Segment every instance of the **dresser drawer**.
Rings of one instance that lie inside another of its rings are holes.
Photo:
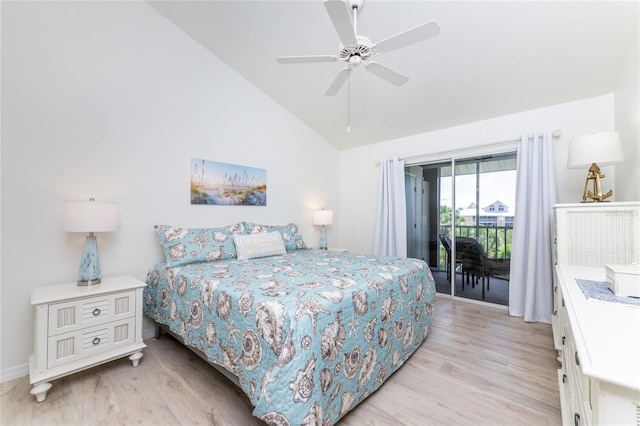
[[[135,301],[135,291],[131,291],[113,294],[104,294],[99,296],[49,305],[48,332],[49,337],[63,333],[67,333],[84,328],[134,316],[136,308]]]
[[[114,349],[121,346],[125,346],[133,343],[135,339],[135,316],[122,320],[83,329],[68,333],[53,336],[48,339],[47,350],[48,356],[47,363],[47,367],[51,368]]]

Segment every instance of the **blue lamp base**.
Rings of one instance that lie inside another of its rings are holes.
[[[321,226],[320,243],[319,248],[322,250],[327,250],[326,230],[324,225]]]
[[[101,271],[98,252],[97,237],[92,234],[86,237],[79,270],[80,280],[76,281],[78,286],[88,286],[100,284],[101,280],[100,277]]]

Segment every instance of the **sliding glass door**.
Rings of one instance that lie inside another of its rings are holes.
[[[515,201],[516,158],[515,153],[510,153],[411,166],[406,168],[407,222],[408,256],[423,259],[429,263],[436,282],[437,292],[504,305],[508,305],[509,268]],[[416,206],[417,199],[424,204],[419,210]],[[421,190],[427,192],[422,196],[416,196]]]

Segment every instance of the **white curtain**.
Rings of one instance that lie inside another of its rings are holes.
[[[547,133],[543,135],[523,136],[519,144],[517,154],[517,175],[514,226],[512,245],[509,298],[509,313],[513,316],[523,317],[524,321],[550,323],[553,306],[553,237],[552,233],[553,213],[553,205],[557,202],[551,134]]]
[[[406,209],[404,175],[404,161],[395,158],[381,161],[380,185],[379,192],[376,224],[374,242],[374,254],[382,256],[407,257],[406,224]]]

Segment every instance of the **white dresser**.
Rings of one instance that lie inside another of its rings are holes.
[[[576,280],[606,281],[605,264],[627,264],[640,260],[640,202],[628,203],[610,203],[557,205],[554,210],[556,227],[553,330],[555,347],[558,351],[561,364],[558,375],[563,425],[640,425],[640,306],[610,302],[586,297]]]
[[[31,293],[31,304],[34,309],[34,352],[29,358],[30,382],[33,386],[31,393],[36,396],[38,403],[44,401],[52,380],[128,355],[135,368],[138,364],[145,346],[142,339],[142,293],[145,283],[130,276],[103,279],[101,284],[85,287],[72,283],[35,288]]]

